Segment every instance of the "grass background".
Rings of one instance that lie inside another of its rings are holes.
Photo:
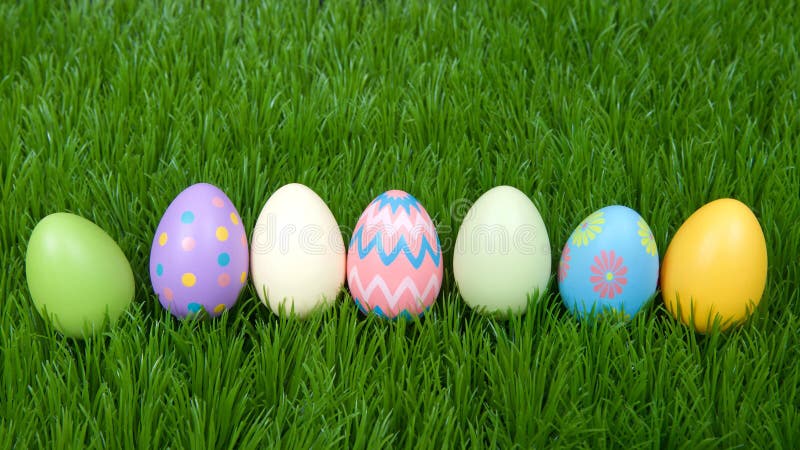
[[[338,2],[26,1],[0,2],[0,267],[0,448],[92,448],[420,447],[458,447],[793,448],[800,440],[800,312],[798,261],[800,238],[800,124],[799,9],[795,1],[445,2],[346,1]],[[351,228],[370,199],[390,188],[404,189],[418,197],[436,221],[445,250],[447,279],[435,308],[421,323],[389,323],[361,316],[348,296],[327,313],[302,322],[274,318],[248,287],[235,308],[219,320],[181,323],[161,309],[148,283],[148,253],[156,225],[170,200],[189,184],[203,181],[221,186],[238,207],[249,233],[268,195],[287,182],[303,182],[325,198],[343,228]],[[528,193],[543,215],[553,246],[554,267],[567,234],[591,211],[616,202],[635,208],[650,222],[662,257],[671,236],[694,210],[715,198],[733,196],[750,205],[762,223],[769,249],[769,282],[756,318],[726,334],[695,335],[667,315],[659,298],[627,327],[609,322],[582,325],[566,314],[554,286],[521,317],[505,321],[473,315],[459,297],[451,276],[452,246],[466,204],[499,183],[513,185]],[[115,328],[85,342],[64,339],[41,320],[32,306],[24,275],[25,244],[38,219],[61,210],[92,219],[118,241],[131,262],[137,281],[136,301]]]

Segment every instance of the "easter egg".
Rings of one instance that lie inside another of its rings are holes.
[[[453,263],[454,277],[461,296],[469,306],[481,312],[498,315],[517,314],[525,311],[528,303],[528,296],[546,291],[551,272],[551,255],[549,237],[540,213],[528,197],[518,189],[508,186],[498,186],[484,193],[470,208],[459,229],[454,250]]]
[[[203,182],[186,188],[173,200],[164,213],[156,230],[150,253],[150,276],[153,288],[162,306],[177,317],[181,318],[203,311],[212,316],[216,316],[234,305],[247,279],[248,267],[248,242],[240,216],[229,198],[217,187]]]
[[[315,310],[320,310],[333,304],[344,283],[346,254],[343,240],[337,221],[324,201],[311,189],[301,184],[288,184],[277,190],[266,202],[258,218],[253,235],[251,264],[253,281],[258,297],[276,314],[293,312],[299,317],[305,317]]]
[[[659,274],[659,262],[657,246],[652,232],[647,224],[637,212],[625,206],[613,205],[596,211],[583,220],[573,232],[564,247],[559,261],[558,276],[559,290],[565,306],[577,317],[610,312],[628,318],[635,315],[655,293]]]
[[[99,331],[107,317],[112,325],[132,301],[134,294],[134,278],[129,262],[115,241],[102,229],[87,219],[68,213],[54,213],[42,219],[33,230],[26,253],[26,272],[28,285],[34,305],[43,317],[48,317],[56,329],[69,337],[86,337]]]
[[[699,209],[684,222],[675,234],[666,251],[661,272],[661,288],[666,307],[671,314],[685,324],[694,326],[696,330],[702,333],[709,331],[717,319],[722,330],[747,319],[748,315],[759,303],[766,285],[767,271],[767,250],[764,234],[756,217],[745,204],[733,199],[720,199],[709,203]]]
[[[380,195],[369,204],[358,220],[349,247],[347,257],[347,281],[354,300],[362,312],[376,314],[381,317],[391,319],[399,317],[408,318],[421,315],[433,304],[441,288],[443,269],[441,249],[437,233],[430,217],[421,204],[411,194],[398,190],[391,190]]]

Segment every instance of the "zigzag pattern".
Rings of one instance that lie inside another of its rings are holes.
[[[377,232],[375,236],[364,245],[363,236],[364,226],[362,225],[357,229],[350,242],[350,248],[355,246],[358,252],[359,259],[363,259],[375,248],[383,264],[387,266],[393,263],[402,252],[415,269],[419,269],[423,262],[426,254],[429,254],[437,267],[440,265],[441,254],[438,236],[436,236],[436,249],[431,245],[426,236],[422,236],[422,242],[419,254],[414,255],[406,241],[405,236],[401,236],[399,240],[390,253],[386,253],[383,247],[383,242],[381,236],[381,232]]]
[[[406,309],[404,309],[397,314],[396,316],[392,317],[388,316],[379,306],[377,306],[370,310],[364,307],[361,302],[358,298],[353,298],[358,308],[363,314],[367,315],[371,312],[382,318],[387,320],[394,321],[401,319],[412,321],[413,317],[411,313]],[[416,316],[418,317],[422,317],[430,310],[430,306],[428,306]]]
[[[390,230],[396,231],[405,230],[412,231],[421,229],[432,235],[435,231],[432,222],[426,219],[424,215],[420,214],[416,214],[412,223],[411,213],[401,212],[395,217],[389,209],[374,205],[367,209],[366,214],[366,219],[365,223],[377,223],[385,227]]]
[[[353,267],[348,277],[348,281],[351,291],[356,290],[360,293],[363,298],[368,299],[375,290],[380,290],[383,294],[390,306],[392,310],[394,310],[402,295],[408,291],[415,299],[426,299],[433,292],[434,297],[437,295],[441,287],[441,281],[436,274],[432,275],[422,292],[420,292],[414,280],[410,277],[405,277],[393,293],[385,281],[380,275],[375,275],[366,288],[363,286],[362,281],[358,273],[357,267]]]
[[[405,193],[406,197],[398,197],[390,196],[388,192],[399,192],[397,191],[387,191],[378,196],[372,203],[378,203],[380,209],[387,205],[391,206],[391,211],[394,212],[401,207],[410,215],[412,207],[421,212],[418,200],[409,194]]]

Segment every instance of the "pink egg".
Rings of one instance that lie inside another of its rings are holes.
[[[437,233],[429,215],[419,202],[408,193],[398,190],[392,190],[382,194],[372,201],[362,214],[355,228],[350,244],[347,257],[347,278],[350,291],[360,310],[365,313],[372,312],[381,317],[392,319],[398,317],[410,318],[421,315],[433,304],[441,288],[443,269],[441,250]]]
[[[218,188],[210,184],[200,183],[188,187],[173,200],[162,217],[155,234],[150,255],[150,274],[152,286],[163,307],[179,318],[196,313],[203,309],[213,317],[234,306],[246,281],[249,261],[246,234],[238,212],[228,197]]]

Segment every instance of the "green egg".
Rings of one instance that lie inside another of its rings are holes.
[[[34,229],[28,244],[26,259],[27,280],[33,303],[42,316],[49,316],[55,328],[67,336],[80,338],[100,331],[107,317],[112,325],[132,301],[134,294],[134,277],[128,260],[116,242],[102,229],[87,219],[68,213],[54,213],[42,219]]]

